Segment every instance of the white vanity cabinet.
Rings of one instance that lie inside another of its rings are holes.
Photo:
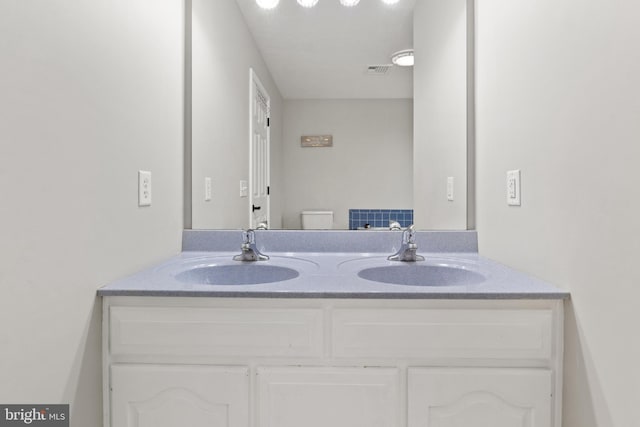
[[[257,425],[264,427],[320,427],[333,426],[366,427],[382,427],[397,426],[400,408],[399,373],[398,368],[367,368],[349,367],[335,368],[290,366],[281,367],[257,368]]]
[[[111,388],[112,425],[124,426],[149,427],[204,426],[217,427],[244,427],[248,425],[249,384],[247,368],[224,367],[140,364],[130,365],[113,365],[110,370]]]
[[[451,300],[230,298],[144,297],[104,296],[104,427],[206,427],[230,426],[239,427],[561,427],[563,300]]]
[[[410,368],[408,374],[408,411],[409,427],[427,426],[432,427],[482,426],[499,427],[546,427],[554,425],[551,410],[553,406],[553,388],[551,370],[540,369],[494,368]]]

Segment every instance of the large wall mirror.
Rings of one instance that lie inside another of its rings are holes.
[[[235,229],[253,227],[265,221],[271,229],[302,229],[302,211],[333,212],[332,229],[386,228],[393,219],[405,225],[413,221],[418,229],[473,229],[473,8],[471,0],[364,0],[349,8],[339,0],[318,0],[314,7],[302,7],[297,0],[281,0],[271,9],[262,8],[256,0],[192,0],[188,4],[187,35],[186,194],[185,207],[186,227],[196,229]],[[392,54],[412,48],[416,59],[413,68],[393,65]]]

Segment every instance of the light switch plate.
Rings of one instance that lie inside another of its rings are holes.
[[[205,177],[205,195],[204,200],[207,201],[211,201],[212,199],[212,181],[211,177]]]
[[[245,180],[241,180],[240,183],[240,197],[248,197],[248,182]]]
[[[520,174],[520,170],[513,170],[507,172],[507,201],[508,205],[513,206],[521,206],[521,195]]]
[[[447,200],[449,201],[453,201],[454,199],[454,177],[448,177],[447,180]]]
[[[150,171],[138,171],[138,204],[140,207],[151,206],[152,200],[152,182],[151,178],[152,176]]]

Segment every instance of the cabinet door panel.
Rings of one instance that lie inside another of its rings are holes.
[[[391,427],[398,426],[399,408],[399,371],[394,368],[263,368],[258,370],[258,427]]]
[[[112,427],[248,427],[248,369],[240,368],[138,365],[116,365],[111,368]]]
[[[538,369],[480,369],[450,368],[446,369],[428,368],[411,368],[409,372],[408,427],[551,427],[551,412],[552,398],[551,371]]]

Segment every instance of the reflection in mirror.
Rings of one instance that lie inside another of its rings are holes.
[[[192,0],[189,55],[191,117],[187,117],[187,151],[191,156],[190,226],[195,229],[233,229],[255,227],[258,222],[268,222],[269,228],[302,229],[302,211],[331,212],[330,229],[383,228],[396,221],[405,226],[414,221],[420,229],[466,229],[467,35],[467,0],[400,0],[394,4],[370,0],[346,9],[338,0],[321,0],[312,8],[303,8],[294,0],[281,0],[273,10],[261,9],[254,0]],[[416,67],[393,66],[391,56],[396,52],[414,48]],[[331,135],[333,144],[325,147],[304,147],[302,136]],[[267,107],[260,101],[252,75],[259,81],[261,91],[270,99]],[[448,200],[447,178],[454,177],[454,200]],[[259,134],[260,107],[266,108],[265,125]],[[259,198],[262,187],[268,199]]]

